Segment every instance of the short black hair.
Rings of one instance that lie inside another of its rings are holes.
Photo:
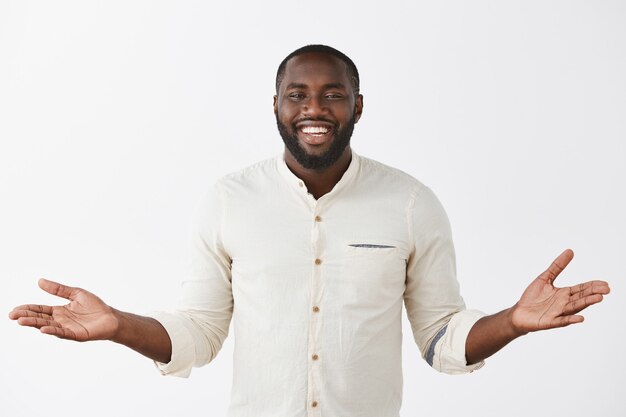
[[[338,50],[329,46],[320,44],[311,44],[297,49],[286,56],[280,64],[277,71],[276,78],[276,91],[278,95],[279,87],[285,75],[286,65],[291,58],[307,53],[319,53],[331,55],[336,57],[343,61],[348,66],[349,76],[355,94],[359,94],[359,89],[360,85],[359,74],[356,66],[350,58]]]

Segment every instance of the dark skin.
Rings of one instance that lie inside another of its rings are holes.
[[[559,288],[554,286],[554,281],[574,257],[573,250],[567,249],[556,258],[547,270],[540,274],[525,290],[520,299],[515,305],[496,314],[484,317],[475,323],[467,337],[466,344],[466,359],[468,364],[477,363],[495,353],[511,341],[530,332],[562,327],[583,322],[584,318],[578,313],[586,308],[603,300],[603,296],[611,292],[608,283],[600,280],[589,281],[572,286]]]
[[[570,287],[558,288],[553,285],[554,280],[573,258],[573,251],[565,250],[548,269],[532,282],[515,305],[498,313],[480,319],[471,329],[466,341],[466,359],[468,364],[477,363],[492,355],[514,339],[529,332],[567,326],[584,320],[578,313],[584,309],[601,301],[610,291],[608,283],[601,281],[591,281]],[[340,59],[327,55],[310,53],[295,57],[287,63],[286,74],[274,99],[274,111],[285,125],[290,125],[299,118],[314,117],[327,118],[345,124],[354,113],[359,120],[363,110],[363,97],[352,90],[346,65]],[[317,199],[331,191],[349,166],[351,153],[348,145],[338,162],[324,171],[309,170],[300,165],[285,147],[285,161],[293,173],[305,182],[310,193]],[[319,154],[328,149],[328,142],[320,146],[311,146],[301,139],[300,144],[310,153]],[[327,88],[338,84],[342,86],[340,93],[344,99],[335,101],[328,98],[328,94],[335,92],[334,88]]]
[[[363,111],[363,96],[355,93],[350,82],[346,64],[337,58],[330,55],[315,53],[307,53],[293,58],[287,63],[285,76],[279,87],[278,95],[274,96],[274,111],[282,123],[289,126],[301,119],[321,119],[335,123],[338,129],[342,129],[353,116],[358,123]],[[286,164],[295,175],[304,181],[310,194],[317,199],[331,191],[347,169],[351,160],[351,151],[349,145],[335,164],[325,170],[315,170],[307,169],[299,164],[286,147],[284,156]],[[303,139],[299,142],[309,154],[320,155],[327,151],[334,137],[320,144],[310,144]],[[297,131],[299,139],[305,135]]]
[[[169,362],[171,357],[171,341],[167,332],[159,322],[155,319],[117,310],[106,304],[94,294],[80,288],[68,286],[44,279],[39,279],[39,287],[49,293],[69,300],[69,304],[58,306],[36,305],[32,304],[15,307],[9,314],[9,318],[17,321],[19,325],[38,328],[41,333],[52,335],[64,339],[79,341],[109,340],[126,346],[153,360],[165,363]]]
[[[69,303],[62,306],[28,305],[17,306],[8,316],[22,325],[37,328],[43,333],[75,341],[109,340],[125,345],[154,360],[166,363],[171,359],[171,342],[167,333],[157,320],[116,310],[88,291],[42,279],[38,285],[48,293],[68,299]],[[573,258],[573,251],[567,250],[558,256],[548,269],[533,280],[515,305],[498,313],[482,318],[472,327],[466,341],[466,358],[468,364],[476,363],[492,355],[514,339],[529,332],[567,326],[584,320],[578,313],[591,305],[601,302],[610,289],[606,281],[589,281],[569,287],[557,288],[553,282]],[[363,110],[363,97],[355,92],[350,82],[346,64],[331,56],[316,54],[304,54],[293,58],[287,65],[285,76],[274,99],[274,110],[280,121],[289,126],[303,119],[326,120],[326,126],[341,129],[353,115],[358,122]],[[334,164],[323,170],[306,169],[298,163],[289,151],[285,149],[285,161],[294,174],[305,182],[309,191],[317,199],[331,191],[345,172],[351,162],[351,153],[349,145]],[[297,128],[299,142],[306,151],[316,155],[324,154],[334,139],[333,128],[326,134],[308,134]]]

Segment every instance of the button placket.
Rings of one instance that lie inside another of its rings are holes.
[[[321,316],[320,311],[321,299],[323,291],[324,251],[324,237],[321,223],[322,217],[318,214],[319,208],[316,202],[313,206],[311,228],[311,241],[313,258],[312,262],[311,289],[311,306],[308,351],[308,382],[308,416],[319,416],[321,412],[321,408],[319,404],[320,398],[320,389],[322,382],[320,372],[320,364],[321,360],[320,349],[320,342]]]

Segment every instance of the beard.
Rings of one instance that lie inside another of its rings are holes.
[[[280,134],[286,147],[300,165],[306,169],[317,170],[323,170],[328,168],[337,162],[350,143],[350,141],[356,121],[355,115],[348,121],[343,129],[336,130],[332,141],[327,151],[319,155],[309,154],[300,144],[297,135],[297,128],[295,124],[292,124],[290,129],[278,119],[278,115],[276,115],[277,126]],[[315,119],[306,119],[310,121]]]

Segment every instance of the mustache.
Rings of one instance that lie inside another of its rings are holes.
[[[323,122],[336,126],[336,123],[328,119],[324,118],[314,118],[306,117],[308,118],[303,118],[295,120],[292,124],[294,126],[299,123],[304,122]]]

